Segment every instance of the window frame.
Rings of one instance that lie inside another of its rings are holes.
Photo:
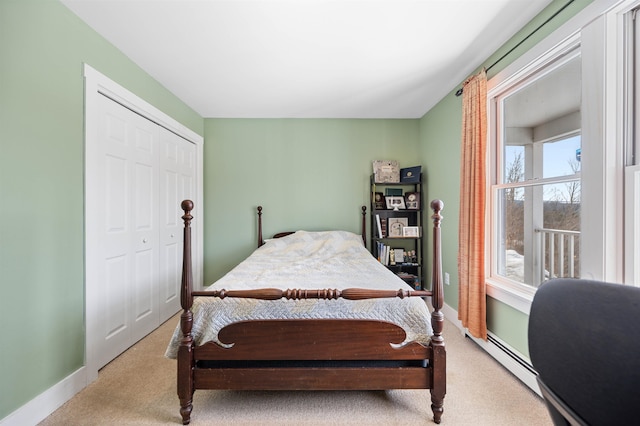
[[[499,189],[509,186],[522,186],[527,185],[526,181],[512,184],[504,184],[503,151],[502,147],[504,118],[501,106],[506,98],[534,81],[543,77],[571,60],[582,56],[580,32],[575,32],[525,65],[514,71],[510,71],[519,61],[506,68],[503,72],[488,81],[487,109],[488,113],[488,169],[490,174],[487,183],[487,204],[486,209],[488,213],[487,228],[486,251],[489,255],[486,260],[486,287],[487,295],[509,305],[525,314],[529,314],[531,304],[537,288],[511,280],[504,276],[497,274],[499,245],[496,241],[502,212],[497,197]],[[558,182],[557,178],[536,180],[536,184]],[[564,135],[557,135],[554,139],[570,136],[574,131]]]
[[[491,99],[571,43],[579,43],[583,64],[589,63],[589,67],[582,66],[582,148],[583,154],[581,162],[582,182],[581,245],[590,249],[581,251],[581,267],[580,274],[581,278],[640,285],[640,268],[633,268],[633,263],[640,259],[640,243],[630,242],[628,235],[640,236],[640,226],[631,220],[640,209],[640,183],[633,192],[629,184],[632,179],[640,182],[640,166],[625,165],[626,150],[633,132],[629,131],[629,120],[633,120],[628,94],[631,89],[629,73],[629,13],[640,5],[640,0],[593,0],[595,1],[487,82],[488,92],[487,101],[490,120],[488,124],[488,146],[492,149],[491,138],[496,131]],[[524,293],[494,279],[487,273],[487,295],[528,315],[533,294]],[[494,213],[491,209],[493,200],[487,196],[487,231],[489,236]],[[492,171],[491,157],[487,154],[487,163]],[[487,238],[485,249],[489,252],[491,245]],[[490,180],[487,180],[487,192],[490,196]]]

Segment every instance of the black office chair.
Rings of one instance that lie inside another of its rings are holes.
[[[553,421],[555,425],[623,425],[640,424],[640,288],[624,285],[599,282],[590,280],[561,278],[549,280],[539,288],[532,303],[528,328],[529,350],[532,363],[538,374],[538,382]]]

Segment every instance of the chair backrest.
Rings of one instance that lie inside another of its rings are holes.
[[[532,303],[528,330],[529,350],[532,363],[537,372],[541,390],[555,424],[622,425],[640,422],[640,288],[582,279],[571,279],[563,278],[550,280],[539,288]]]

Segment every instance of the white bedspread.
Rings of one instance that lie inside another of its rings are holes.
[[[299,231],[289,236],[268,241],[232,270],[206,290],[220,289],[235,290],[264,288],[295,289],[334,289],[357,288],[382,289],[412,289],[408,285],[376,260],[363,245],[361,236],[343,231],[310,232]],[[194,318],[192,331],[196,347],[210,341],[226,346],[218,340],[218,332],[225,326],[235,322],[247,320],[288,319],[371,319],[392,322],[403,328],[407,334],[406,342],[415,341],[426,344],[432,334],[430,315],[425,302],[420,298],[390,298],[355,301],[345,300],[282,300],[269,301],[228,298],[223,299],[198,297],[194,299],[193,310]],[[165,354],[168,358],[175,358],[181,335],[178,324]]]

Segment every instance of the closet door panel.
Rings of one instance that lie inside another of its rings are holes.
[[[175,171],[165,169],[163,182],[164,184],[163,190],[166,200],[174,200],[163,205],[163,230],[161,243],[163,259],[161,263],[160,298],[160,303],[163,308],[163,312],[165,316],[170,316],[173,310],[179,310],[179,286],[175,283],[179,283],[181,278],[180,269],[176,269],[176,265],[181,264],[182,236],[179,219],[181,215],[175,204],[182,201],[175,201],[180,199],[178,188],[178,175]]]
[[[182,262],[182,225],[181,217],[183,213],[179,204],[185,199],[192,199],[195,195],[195,145],[167,130],[161,128],[160,137],[160,172],[161,176],[160,203],[163,207],[161,221],[160,244],[162,249],[160,285],[161,283],[160,300],[161,318],[167,318],[179,311],[180,307],[180,286]],[[192,229],[192,240],[196,234],[193,227]],[[199,225],[194,222],[191,226],[195,227]]]
[[[132,304],[131,311],[134,332],[134,343],[157,327],[159,323],[159,316],[157,298],[157,288],[159,259],[158,216],[158,125],[132,112],[129,124],[132,139],[134,179],[133,185],[129,190],[133,228],[131,246],[135,254],[133,285],[131,291]]]
[[[100,337],[98,354],[100,359],[100,366],[103,366],[129,346],[131,339],[131,324],[129,290],[132,284],[131,266],[132,262],[129,251],[131,223],[127,208],[129,201],[126,189],[132,185],[131,169],[128,159],[129,153],[130,133],[128,128],[126,111],[111,107],[107,103],[103,103],[104,112],[102,117],[99,135],[99,154],[103,160],[95,162],[102,167],[98,172],[102,177],[103,192],[98,194],[100,201],[100,228],[102,235],[102,243],[99,247],[101,262],[101,271],[95,274],[101,307],[99,311]]]
[[[102,111],[97,141],[98,149],[94,152],[102,159],[93,161],[99,168],[95,171],[104,190],[92,195],[91,200],[96,200],[96,214],[102,241],[98,248],[93,248],[102,260],[100,270],[88,272],[92,282],[86,284],[94,286],[98,296],[99,309],[98,318],[101,336],[92,340],[98,347],[99,367],[103,366],[159,325],[156,282],[158,278],[159,244],[158,231],[158,178],[157,125],[105,97],[101,97],[100,104]]]

